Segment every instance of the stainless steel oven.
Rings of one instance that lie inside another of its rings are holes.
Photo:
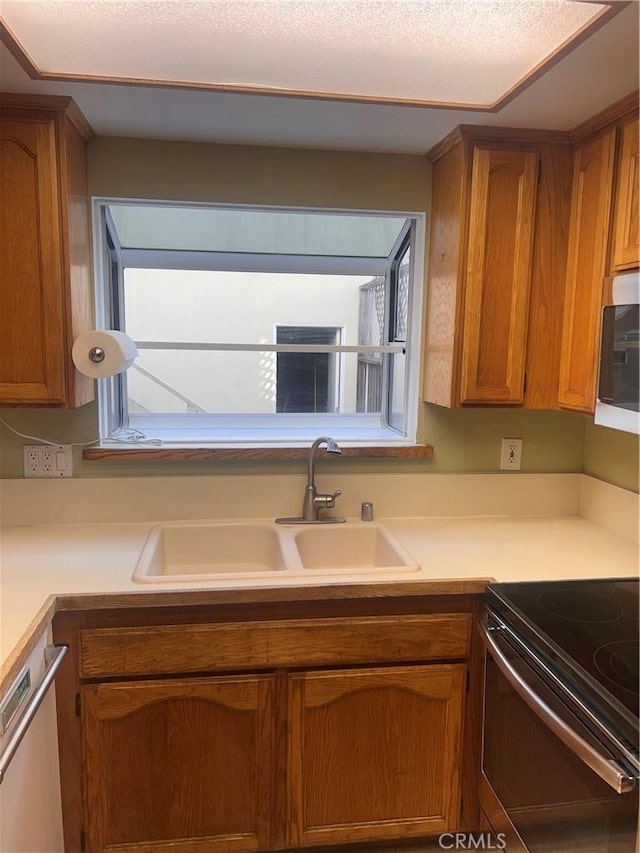
[[[603,695],[589,694],[589,678],[579,662],[559,653],[558,636],[530,627],[528,614],[515,604],[513,621],[505,605],[493,609],[490,604],[480,628],[486,647],[483,753],[481,804],[495,831],[507,833],[509,853],[520,850],[537,853],[635,853],[638,849],[638,781],[637,716],[625,706],[622,717],[614,695],[610,714]],[[603,663],[611,647],[619,643],[618,651],[624,651],[619,663],[612,663],[612,675],[634,676],[627,665],[637,666],[637,644],[632,640],[611,641],[605,630],[604,643],[594,642],[585,655]],[[598,584],[589,594],[597,620],[607,616],[606,598]],[[579,637],[581,619],[567,619],[565,628],[582,647],[587,643]],[[538,609],[539,589],[549,588],[550,584],[513,584],[494,587],[529,587]],[[556,598],[572,584],[553,585]],[[614,620],[591,623],[610,630]],[[611,598],[610,614],[617,615],[616,600]],[[583,671],[576,676],[571,670],[572,664]],[[629,634],[628,619],[623,629]]]

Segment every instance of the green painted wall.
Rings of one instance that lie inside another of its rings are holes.
[[[334,468],[347,472],[490,472],[499,470],[500,442],[503,437],[523,438],[522,470],[529,472],[574,472],[583,470],[584,437],[586,422],[582,417],[558,412],[481,409],[451,411],[423,403],[420,414],[419,439],[434,445],[434,457],[428,460],[326,460],[322,463],[328,471]],[[82,461],[80,447],[74,448],[74,472],[76,476],[127,476],[228,473],[289,472],[300,469],[301,461],[250,463],[228,462],[128,462]],[[44,437],[61,443],[80,442],[96,438],[97,431],[95,403],[73,411],[40,410],[36,413],[22,410],[2,410],[0,414],[19,431]],[[2,427],[1,473],[3,477],[22,477],[22,444],[31,442],[17,437]]]
[[[96,196],[241,204],[282,205],[375,210],[423,211],[430,209],[431,165],[423,156],[214,144],[104,137],[98,137],[91,142],[88,151],[89,192]]]
[[[419,439],[434,445],[434,457],[429,460],[325,460],[324,466],[351,472],[490,472],[499,470],[500,439],[504,437],[523,438],[522,470],[526,472],[584,472],[632,491],[639,492],[639,444],[637,436],[595,426],[582,416],[561,412],[494,409],[449,410],[423,403],[420,412]],[[132,476],[186,474],[288,472],[300,468],[300,461],[255,463],[223,462],[165,462],[161,463],[82,461],[80,446],[73,449],[75,476]],[[20,431],[62,443],[89,441],[97,436],[96,404],[90,404],[75,411],[0,409],[0,416]],[[22,445],[31,441],[21,439],[0,425],[0,477],[22,477]]]
[[[640,471],[639,466],[639,438],[635,435],[598,426],[588,422],[585,429],[584,469],[585,473],[635,492],[639,492]]]
[[[582,470],[585,421],[581,418],[571,414],[553,411],[531,411],[504,409],[459,409],[451,410],[424,403],[420,425],[420,437],[434,446],[433,470],[452,472],[490,472],[499,470],[502,437],[523,438],[522,470],[530,472],[573,472]]]
[[[99,137],[89,145],[89,183],[92,196],[307,206],[404,211],[430,211],[431,165],[421,156],[224,145]],[[326,464],[345,471],[368,472],[489,472],[499,470],[500,442],[502,437],[523,437],[523,472],[586,472],[637,491],[638,446],[636,438],[590,426],[586,418],[559,412],[531,412],[503,409],[448,410],[424,404],[420,413],[419,439],[433,444],[435,451],[433,460],[339,460]],[[199,463],[83,462],[80,447],[74,449],[76,476],[134,476],[149,475],[278,472],[298,470],[301,462],[239,463]],[[90,441],[98,435],[95,403],[73,411],[4,409],[0,415],[22,432],[62,443]],[[0,426],[0,476],[22,477],[22,445],[31,441],[19,438]]]

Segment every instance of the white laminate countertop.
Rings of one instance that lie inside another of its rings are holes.
[[[247,581],[226,577],[223,582],[137,583],[130,579],[151,525],[147,522],[19,526],[3,528],[0,546],[1,594],[0,611],[1,619],[0,650],[5,676],[31,634],[49,618],[57,605],[59,609],[110,606],[108,596],[113,596],[113,606],[147,606],[185,602],[185,591],[189,591],[189,603],[208,603],[215,592],[235,592],[234,601],[251,600],[252,591],[272,589],[280,600],[305,597],[373,596],[446,592],[481,592],[487,580],[518,581],[637,576],[638,569],[638,545],[580,516],[554,517],[472,517],[376,519],[393,532],[421,566],[419,571],[351,576],[281,577]]]

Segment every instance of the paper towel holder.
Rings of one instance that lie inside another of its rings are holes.
[[[75,339],[72,349],[72,359],[75,367],[82,374],[94,379],[108,378],[122,372],[132,365],[139,354],[134,340],[122,331],[114,329],[92,329],[84,332]]]

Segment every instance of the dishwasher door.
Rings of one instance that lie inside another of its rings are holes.
[[[628,764],[595,734],[564,700],[553,690],[533,663],[494,626],[481,624],[486,647],[483,753],[483,783],[495,797],[524,850],[534,853],[556,853],[570,850],[574,853],[637,853],[638,780]]]
[[[0,787],[0,853],[60,853],[64,850],[58,752],[57,721],[54,688],[53,684],[46,691],[40,704],[3,775]],[[33,700],[51,668],[45,652],[50,638],[44,633],[24,667],[29,670],[31,686],[19,708],[0,739],[0,755],[5,756],[17,729],[33,707]]]

